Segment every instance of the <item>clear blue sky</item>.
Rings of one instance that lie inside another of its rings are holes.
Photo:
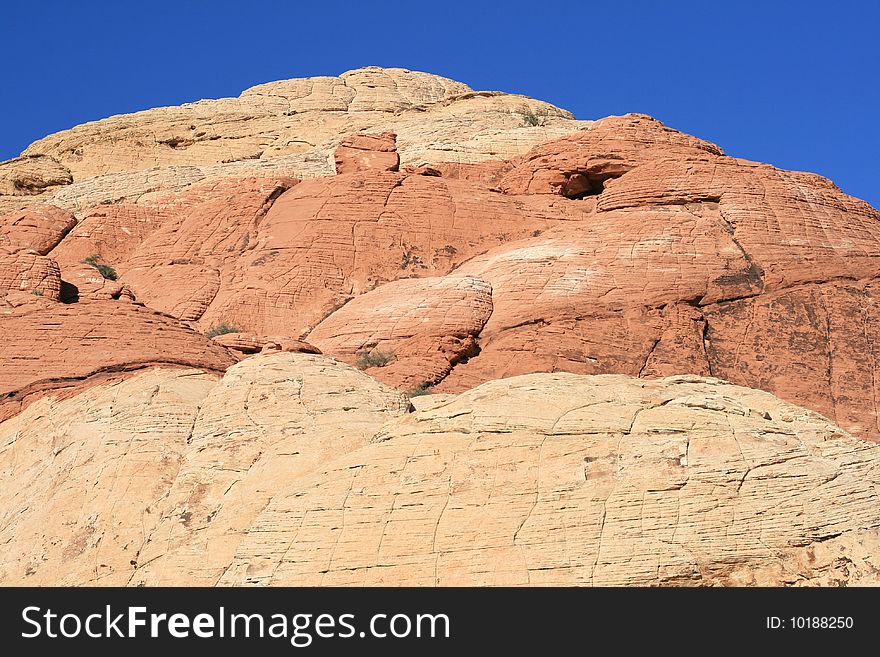
[[[235,95],[248,86],[276,79],[338,73],[365,65],[397,66],[449,76],[476,88],[521,93],[567,108],[583,119],[636,111],[651,114],[670,126],[719,143],[728,154],[824,174],[847,192],[880,205],[880,0],[824,2],[744,1],[510,1],[313,2],[253,0],[111,2],[47,0],[40,2],[4,2],[0,23],[4,65],[0,85],[0,160],[14,156],[36,138],[81,122],[156,106]]]

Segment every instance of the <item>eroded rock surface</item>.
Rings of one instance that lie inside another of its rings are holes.
[[[399,170],[400,158],[396,151],[396,135],[392,133],[375,134],[357,134],[346,137],[335,150],[335,169],[337,174],[366,170],[395,171]]]
[[[73,216],[57,207],[50,205],[37,205],[29,205],[25,210],[0,216],[0,248],[11,250],[32,250],[44,256],[57,246],[60,242],[77,223]]]
[[[587,377],[543,374],[492,382],[387,425],[371,443],[275,495],[257,520],[220,583],[269,585],[293,582],[354,585],[747,585],[876,583],[879,513],[872,492],[880,473],[877,447],[851,438],[820,417],[781,402],[769,394],[690,377],[645,382],[619,376]]]
[[[220,373],[237,361],[224,347],[166,315],[130,303],[114,301],[83,301],[70,305],[54,303],[44,298],[32,297],[31,303],[0,309],[3,344],[0,359],[0,418],[10,417],[43,395],[61,391],[70,394],[101,381],[101,377],[133,371],[154,365],[169,364],[200,368]]]
[[[0,504],[0,579],[4,584],[291,585],[335,584],[446,585],[638,585],[877,584],[880,514],[873,491],[880,481],[880,447],[847,435],[825,419],[765,393],[693,376],[646,381],[622,376],[540,374],[490,382],[460,395],[425,396],[414,413],[405,397],[356,370],[319,355],[279,354],[249,358],[231,368],[223,378],[196,370],[158,368],[63,399],[46,397],[0,425],[0,466],[5,480],[17,482]]]
[[[0,460],[7,493],[0,504],[0,584],[591,584],[596,585],[877,584],[880,544],[877,494],[880,430],[876,385],[880,342],[875,294],[880,276],[880,213],[822,177],[725,156],[720,147],[636,114],[585,122],[545,103],[405,70],[367,68],[329,77],[274,82],[222,99],[117,116],[49,136],[0,166]]]
[[[9,304],[30,293],[67,302],[78,298],[136,300],[206,332],[224,324],[249,335],[298,341],[343,324],[357,326],[365,340],[354,346],[334,338],[319,349],[352,363],[361,351],[375,352],[370,374],[405,390],[431,385],[439,391],[458,392],[495,378],[533,372],[619,373],[647,377],[684,373],[709,374],[770,391],[836,419],[847,432],[879,440],[872,288],[880,273],[880,219],[874,208],[843,193],[822,177],[724,156],[718,146],[671,129],[646,116],[634,114],[575,125],[564,113],[504,95],[476,94],[451,81],[402,71],[365,69],[339,78],[271,83],[231,100],[152,111],[98,122],[41,140],[15,167],[61,163],[75,174],[102,176],[96,190],[114,190],[113,176],[147,176],[135,197],[114,192],[113,203],[87,207],[77,201],[79,224],[69,227],[61,210],[55,224],[30,218],[34,233],[0,236],[20,252],[30,240],[48,260],[33,262],[21,255],[4,256],[2,280]],[[306,180],[277,175],[297,170],[267,164],[305,151],[243,160],[216,162],[224,148],[246,149],[253,134],[261,140],[289,139],[272,127],[287,119],[337,133],[323,159],[327,168],[302,173]],[[435,120],[465,140],[475,129],[495,144],[476,158],[415,157],[416,139],[403,125],[408,112],[417,112],[420,139],[438,143]],[[480,326],[436,328],[448,301],[444,292],[464,278],[484,280],[491,298],[458,301],[456,314],[481,316]],[[140,134],[153,121],[184,121],[183,116],[217,122],[215,134],[150,142]],[[485,131],[485,120],[519,120],[522,135],[544,130],[541,142],[524,154],[508,148],[504,131]],[[406,341],[389,333],[389,319],[369,304],[393,302],[395,316],[412,318]],[[157,148],[173,151],[157,174],[123,169]],[[80,174],[67,150],[73,141],[83,146]],[[125,154],[129,137],[146,149],[133,161]],[[108,279],[87,259],[97,259],[119,276]],[[110,125],[120,129],[111,144],[103,138]],[[76,187],[51,185],[57,198]],[[333,176],[334,148],[343,173]],[[401,283],[402,279],[433,279],[431,283]],[[279,119],[278,107],[295,113]],[[568,135],[550,134],[566,124]],[[252,344],[237,354],[257,353]]]
[[[589,127],[590,121],[576,121],[569,112],[537,100],[499,92],[477,92],[461,83],[434,75],[402,69],[369,67],[349,71],[337,77],[326,76],[269,82],[244,91],[239,97],[200,101],[176,107],[165,107],[94,121],[46,137],[28,147],[21,158],[0,163],[0,212],[21,208],[27,203],[24,194],[78,212],[96,204],[126,200],[133,202],[158,191],[169,193],[199,181],[228,177],[269,177],[282,175],[305,179],[334,173],[334,151],[345,137],[357,132],[397,133],[397,147],[402,163],[420,165],[436,162],[468,163],[520,155],[538,143]]]

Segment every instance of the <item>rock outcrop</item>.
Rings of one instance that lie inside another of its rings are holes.
[[[282,351],[287,352],[320,354],[321,350],[309,343],[286,336],[258,336],[237,331],[223,333],[212,338],[241,357],[261,353],[268,353]]]
[[[0,425],[0,465],[5,481],[16,481],[0,504],[0,579],[4,584],[195,585],[378,585],[634,585],[875,584],[879,570],[880,511],[873,491],[880,482],[880,447],[848,436],[825,419],[764,393],[694,376],[645,381],[627,377],[541,374],[490,382],[457,396],[441,396],[412,413],[405,397],[360,372],[325,357],[305,354],[278,354],[245,359],[222,377],[194,370],[158,368],[63,399],[45,398]]]
[[[44,256],[57,246],[60,242],[77,223],[76,219],[70,214],[53,205],[29,205],[25,210],[0,216],[0,247],[11,251],[22,250],[32,250]]]
[[[292,585],[321,584],[821,585],[879,584],[880,554],[878,358],[880,351],[880,212],[819,176],[729,157],[718,146],[636,114],[583,122],[548,104],[407,70],[366,68],[340,75],[268,83],[229,98],[116,116],[48,136],[0,166],[0,461],[5,493],[0,500],[0,584]]]
[[[39,154],[29,156],[25,155],[0,163],[0,212],[5,207],[4,202],[10,206],[23,206],[29,203],[30,199],[20,197],[49,196],[59,187],[69,185],[74,181],[69,169],[50,156]]]
[[[60,271],[57,264],[52,259],[39,255],[32,251],[23,251],[11,252],[0,247],[0,298],[8,296],[10,292],[29,293],[37,297],[44,297],[56,301],[60,299],[61,289],[61,282]]]
[[[492,314],[492,289],[486,281],[477,278],[448,276],[440,278],[404,279],[390,283],[357,297],[324,320],[310,333],[308,339],[322,350],[367,369],[381,366],[383,378],[393,378],[399,386],[409,389],[433,385],[448,375],[454,365],[477,353],[476,338]]]
[[[474,91],[464,84],[434,75],[406,70],[368,67],[339,75],[287,80],[259,85],[243,92],[239,97],[210,100],[116,116],[85,124],[51,135],[32,144],[18,159],[0,163],[0,212],[17,209],[36,198],[78,212],[103,202],[136,201],[155,192],[177,191],[193,183],[227,177],[258,177],[289,176],[305,179],[334,173],[334,151],[344,138],[357,132],[396,133],[401,162],[416,165],[439,162],[468,163],[520,155],[538,143],[588,127],[591,121],[576,121],[569,112],[526,97],[496,92]]]
[[[396,151],[396,135],[392,133],[383,133],[378,135],[368,134],[357,134],[346,137],[335,150],[335,169],[337,174],[371,170],[386,171],[399,171],[400,158]]]
[[[224,347],[166,315],[131,303],[112,301],[81,301],[75,304],[54,303],[44,298],[31,297],[33,302],[9,308],[0,307],[0,325],[3,337],[3,348],[0,353],[0,418],[9,417],[45,394],[73,394],[85,387],[98,384],[107,376],[118,376],[151,366],[165,364],[201,368],[210,372],[221,372],[237,361]]]

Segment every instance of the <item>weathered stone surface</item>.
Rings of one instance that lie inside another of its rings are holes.
[[[31,251],[9,252],[0,246],[0,298],[11,292],[26,292],[38,297],[43,297],[56,301],[60,298],[61,284],[60,272],[57,264],[51,259]]]
[[[245,355],[260,353],[285,352],[320,354],[320,349],[304,341],[285,336],[271,336],[267,337],[251,335],[247,333],[235,332],[220,335],[212,338],[216,341],[230,349]]]
[[[68,233],[77,223],[73,216],[54,205],[31,205],[25,210],[0,216],[0,247],[9,250],[32,250],[41,255],[47,255]]]
[[[66,303],[76,302],[80,300],[89,299],[105,300],[118,299],[123,295],[124,285],[112,277],[112,272],[107,271],[107,277],[94,265],[84,262],[79,262],[64,265],[62,273],[63,279],[60,300]]]
[[[260,352],[264,354],[268,353],[285,352],[317,354],[323,353],[317,348],[305,341],[282,337],[268,337]]]
[[[255,522],[220,584],[599,585],[731,585],[876,583],[880,517],[872,490],[880,474],[877,447],[850,438],[824,419],[776,400],[772,395],[690,377],[645,382],[617,376],[592,378],[564,375],[537,375],[487,383],[440,405],[386,426],[369,446],[357,450],[277,493]]]
[[[479,277],[492,284],[494,313],[479,336],[480,355],[455,368],[438,389],[455,392],[493,378],[540,371],[615,372],[646,376],[675,373],[714,373],[745,385],[758,387],[837,418],[845,429],[863,437],[879,439],[872,357],[878,348],[870,320],[871,288],[879,275],[880,215],[866,203],[849,197],[822,177],[720,156],[714,147],[685,136],[677,136],[653,121],[633,116],[600,121],[586,134],[540,146],[506,175],[506,189],[558,194],[572,175],[607,177],[582,200],[562,201],[594,208],[583,222],[555,227],[537,237],[501,246],[460,266],[454,273]],[[801,311],[777,312],[778,304],[794,298]],[[815,287],[817,295],[804,297],[801,290]]]
[[[163,208],[154,206],[120,203],[109,205],[103,205],[90,209],[57,247],[52,252],[52,257],[64,267],[81,262],[91,256],[99,256],[115,263],[121,263],[133,254],[142,241],[169,219],[170,212],[163,212]]]
[[[236,179],[199,185],[177,196],[155,201],[156,209],[140,225],[144,231],[152,230],[133,245],[131,250],[117,265],[121,278],[138,300],[182,320],[195,321],[200,319],[224,285],[235,285],[235,279],[231,278],[234,265],[245,251],[250,248],[260,222],[275,199],[297,181],[286,179]],[[129,230],[122,237],[123,247],[132,243]],[[117,252],[114,247],[104,245],[105,250]],[[231,318],[220,318],[221,323]]]
[[[575,134],[540,145],[520,158],[473,163],[405,164],[402,172],[360,171],[293,184],[280,178],[203,181],[183,191],[92,209],[52,253],[66,282],[97,298],[127,295],[202,329],[227,322],[252,335],[303,338],[321,322],[352,324],[348,303],[399,278],[467,276],[486,281],[492,289],[492,315],[476,333],[437,335],[430,320],[393,348],[396,358],[374,372],[384,381],[408,389],[429,383],[451,393],[500,377],[546,370],[655,376],[676,373],[720,374],[739,367],[736,383],[767,388],[785,398],[842,419],[845,429],[869,438],[880,438],[873,389],[873,365],[848,366],[815,321],[807,332],[831,366],[830,376],[817,366],[822,357],[799,351],[786,332],[804,333],[801,323],[782,330],[757,324],[748,329],[749,311],[718,319],[725,304],[745,306],[767,294],[832,280],[871,282],[880,276],[880,221],[873,207],[846,196],[825,179],[723,156],[717,146],[669,129],[647,116],[631,115],[606,118]],[[770,357],[744,365],[729,345],[745,331],[759,336]],[[120,272],[120,285],[107,287],[78,263],[96,253]],[[380,313],[366,311],[369,300],[353,306],[367,313],[356,320],[365,334],[385,335],[388,324]],[[349,137],[352,151],[390,153],[390,137]],[[852,344],[861,339],[874,352],[872,332],[838,320],[840,339]],[[353,363],[352,349],[326,344],[321,350]],[[791,367],[810,376],[776,376],[782,354]],[[434,102],[432,111],[445,111],[472,98]],[[424,309],[441,308],[444,300],[421,298]],[[403,152],[405,135],[398,130],[397,148]],[[847,394],[829,392],[847,386]],[[706,345],[710,335],[719,348]]]
[[[16,482],[5,490],[0,515],[0,533],[7,544],[0,557],[0,579],[4,584],[41,585],[126,584],[134,572],[138,556],[160,520],[163,502],[179,471],[200,404],[216,383],[218,375],[187,369],[150,369],[126,380],[91,388],[63,401],[49,396],[34,403],[18,416],[0,424],[0,468],[4,482]]]
[[[372,134],[362,133],[345,137],[335,151],[335,168],[337,174],[371,170],[386,171],[395,171],[399,169],[400,158],[396,151],[396,135],[392,133]]]
[[[740,384],[745,381],[762,389],[778,391],[778,395],[801,401],[803,405],[821,412],[851,433],[877,440],[879,435],[877,399],[880,394],[874,381],[878,370],[877,354],[880,343],[880,311],[877,307],[878,281],[844,281],[805,285],[734,302],[709,307],[705,311],[707,326],[705,342],[710,364],[715,375]]]
[[[0,163],[0,196],[38,196],[49,190],[56,187],[70,184],[73,180],[70,170],[51,157],[43,154],[32,154],[9,160]]]
[[[223,286],[198,322],[203,329],[224,321],[254,334],[302,336],[347,301],[386,282],[409,276],[435,276],[448,273],[454,266],[493,245],[531,235],[536,230],[586,216],[576,208],[554,214],[549,196],[538,200],[533,206],[463,181],[390,172],[360,172],[302,182],[281,195],[268,210],[242,254],[219,253],[226,261]],[[150,243],[143,248],[156,252]]]
[[[140,581],[214,584],[228,565],[252,521],[278,488],[329,460],[365,444],[386,420],[407,412],[408,401],[397,392],[379,384],[366,375],[323,358],[299,354],[253,357],[230,369],[219,385],[215,375],[187,369],[152,369],[127,380],[92,388],[68,400],[41,399],[17,417],[0,425],[0,468],[6,480],[22,484],[0,504],[0,534],[6,546],[0,559],[0,583],[137,585]]]
[[[398,392],[382,385],[364,374],[321,356],[291,353],[252,357],[231,368],[203,402],[192,432],[187,453],[170,493],[160,523],[139,557],[146,566],[133,576],[133,583],[164,584],[186,583],[214,585],[230,563],[240,542],[247,537],[253,522],[279,489],[343,454],[367,444],[384,423],[407,412],[410,402]],[[181,581],[181,573],[191,574]]]
[[[674,130],[647,115],[630,114],[620,117],[608,117],[594,123],[589,130],[536,146],[516,162],[514,168],[502,179],[500,186],[509,193],[551,193],[573,198],[601,193],[604,183],[632,170],[641,164],[670,159],[682,161],[694,158],[723,155],[721,149],[714,144]]]
[[[79,212],[99,203],[122,201],[135,202],[158,191],[171,192],[199,181],[228,177],[292,176],[300,179],[333,174],[334,152],[346,134],[396,132],[401,162],[418,165],[439,162],[466,163],[521,155],[535,144],[590,127],[591,121],[576,121],[569,112],[530,98],[497,92],[475,92],[464,84],[438,76],[406,70],[370,67],[349,71],[337,77],[320,77],[286,80],[259,85],[243,92],[238,98],[208,100],[107,118],[53,134],[30,145],[23,155],[45,159],[40,168],[57,167],[34,178],[28,193],[46,190],[39,198]],[[20,172],[26,157],[0,164],[0,176],[13,181],[0,190],[0,213],[20,208],[28,201],[16,195],[15,181],[26,179]]]
[[[78,180],[74,183],[58,191],[52,198],[52,203],[68,210],[81,212],[98,205],[123,202],[135,203],[139,201],[148,199],[157,194],[165,194],[185,189],[191,185],[204,181],[208,176],[203,168],[193,166],[178,165],[167,167],[105,174]]]
[[[41,396],[54,391],[65,391],[67,395],[99,380],[91,378],[103,373],[131,371],[158,364],[169,364],[195,367],[220,373],[237,361],[225,348],[167,316],[143,307],[124,302],[83,300],[75,304],[51,304],[36,297],[33,304],[0,309],[0,328],[5,342],[0,353],[0,418],[10,417]]]
[[[245,359],[222,377],[194,370],[157,368],[62,399],[44,398],[0,425],[0,467],[4,481],[16,481],[0,501],[0,580],[3,584],[198,585],[830,585],[879,583],[880,513],[873,491],[880,482],[880,447],[851,437],[820,416],[761,392],[693,376],[646,381],[622,376],[534,375],[487,383],[463,394],[417,397],[419,410],[407,414],[408,400],[364,374],[320,355],[279,354]]]
[[[551,105],[399,69],[369,68],[331,77],[269,83],[230,98],[119,116],[49,136],[0,167],[0,460],[8,494],[0,497],[0,583],[111,584],[879,584],[878,447],[850,436],[880,441],[876,355],[880,350],[875,294],[880,275],[880,213],[820,177],[729,157],[716,146],[636,114],[581,123]]]
[[[382,380],[406,388],[433,383],[442,379],[456,362],[473,353],[474,337],[479,334],[492,312],[491,285],[477,278],[448,276],[440,278],[405,279],[389,283],[356,298],[332,314],[308,335],[308,339],[326,353],[342,358],[351,363],[362,361],[360,365]]]

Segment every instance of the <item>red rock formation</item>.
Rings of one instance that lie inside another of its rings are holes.
[[[60,304],[36,298],[32,303],[12,308],[0,308],[0,323],[4,342],[0,357],[0,419],[11,416],[35,399],[48,394],[72,394],[90,385],[103,381],[106,375],[128,372],[159,364],[179,365],[219,372],[237,361],[225,348],[168,316],[135,304],[113,301],[83,301],[73,304]]]
[[[47,255],[77,223],[75,218],[69,213],[54,206],[37,204],[25,209],[0,216],[0,248],[11,250],[32,250],[41,255]]]
[[[438,177],[387,172],[360,172],[302,182],[280,196],[253,233],[249,247],[239,255],[223,253],[228,262],[223,285],[198,323],[204,328],[227,321],[244,330],[263,335],[303,335],[353,297],[400,278],[443,275],[469,257],[500,243],[524,238],[536,230],[585,216],[581,208],[556,212],[551,198],[535,198],[534,206],[470,183]]]
[[[51,259],[31,251],[24,251],[12,252],[0,248],[0,297],[12,292],[24,292],[56,301],[60,298],[61,280],[58,265]]]
[[[362,133],[351,135],[345,138],[337,148],[335,152],[335,165],[337,174],[374,170],[379,171],[399,171],[400,158],[396,151],[396,137],[394,133],[387,132],[375,135]]]
[[[353,300],[332,314],[311,332],[307,338],[324,352],[338,356],[365,369],[384,367],[379,377],[409,388],[434,384],[447,375],[455,364],[475,353],[475,339],[492,313],[491,287],[484,281],[476,278],[447,276],[440,278],[405,279],[386,284]]]
[[[250,355],[261,353],[286,352],[300,353],[321,354],[321,350],[306,342],[287,337],[274,336],[270,337],[264,337],[238,332],[217,335],[214,340],[243,357]]]
[[[601,193],[605,181],[616,178],[642,164],[666,159],[683,160],[724,154],[720,148],[711,143],[676,131],[645,115],[630,114],[622,117],[609,117],[596,122],[590,130],[536,146],[502,179],[501,187],[509,193],[553,193],[572,198]]]
[[[677,372],[702,372],[763,389],[836,418],[844,428],[862,436],[878,438],[873,356],[878,346],[872,320],[872,284],[880,274],[880,215],[869,205],[847,196],[822,177],[721,156],[711,147],[694,146],[641,117],[613,121],[620,136],[591,141],[589,134],[540,146],[507,176],[507,187],[559,194],[570,175],[608,173],[617,152],[622,163],[597,191],[589,232],[566,226],[518,244],[502,246],[462,266],[456,273],[478,276],[492,283],[494,312],[480,336],[481,355],[456,368],[439,389],[457,391],[496,376],[560,369],[587,373],[616,372],[647,376]]]
[[[724,156],[718,146],[670,129],[647,116],[629,115],[604,119],[569,136],[538,145],[525,155],[508,161],[411,165],[398,172],[393,134],[351,134],[337,148],[338,175],[304,181],[277,178],[214,180],[174,194],[88,210],[72,230],[60,214],[54,224],[32,220],[34,236],[1,232],[8,244],[43,246],[70,231],[46,256],[5,253],[1,278],[10,308],[29,301],[21,296],[36,288],[50,299],[133,298],[205,331],[224,322],[254,337],[226,338],[239,356],[267,349],[302,349],[296,342],[308,335],[324,353],[355,363],[362,353],[372,354],[371,374],[401,388],[434,383],[440,391],[457,392],[493,378],[533,372],[620,373],[646,377],[682,373],[712,374],[761,388],[824,413],[860,436],[880,438],[874,388],[873,284],[880,276],[880,217],[875,209],[846,195],[824,178]],[[82,261],[95,255],[119,272],[118,282],[109,281]],[[482,291],[449,296],[461,280],[480,281]]]
[[[817,583],[874,581],[877,569],[841,566],[840,549],[869,567],[877,553],[874,446],[854,440],[829,422],[758,391],[737,389],[710,376],[766,391],[820,413],[855,436],[879,441],[880,213],[819,177],[725,156],[718,147],[638,114],[580,123],[552,106],[406,71],[366,69],[341,76],[260,85],[233,99],[190,104],[81,126],[31,145],[28,156],[0,163],[0,207],[20,209],[0,217],[0,407],[9,495],[0,515],[10,556],[0,560],[0,581],[57,583],[375,583]],[[369,496],[361,522],[347,523],[348,501]],[[132,486],[134,503],[121,510],[117,480]],[[666,379],[652,383],[620,377],[580,377],[560,372]],[[398,494],[421,495],[416,504],[398,504]]]
[[[221,287],[221,272],[229,270],[247,248],[267,210],[280,194],[297,182],[293,179],[274,178],[270,179],[236,179],[199,185],[180,194],[157,200],[148,206],[123,205],[109,209],[98,208],[88,213],[83,221],[56,250],[64,276],[68,264],[78,263],[89,254],[98,254],[118,272],[121,280],[138,300],[180,319],[188,321],[198,321]]]
[[[109,205],[101,205],[86,211],[83,218],[52,253],[52,257],[63,266],[81,262],[90,256],[97,255],[118,263],[128,258],[146,238],[169,218],[170,212],[162,207],[124,203]]]

